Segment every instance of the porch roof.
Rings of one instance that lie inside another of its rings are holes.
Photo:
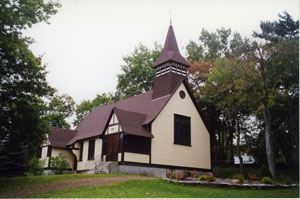
[[[132,112],[119,109],[114,109],[114,113],[115,112],[118,119],[120,125],[123,131],[127,134],[136,135],[138,136],[149,137],[153,138],[154,137],[151,132],[147,131],[142,125],[143,121],[146,119],[147,115],[143,114],[137,113]]]

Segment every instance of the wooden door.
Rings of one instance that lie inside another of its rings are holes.
[[[107,135],[107,154],[106,161],[118,161],[118,152],[119,134],[117,133],[118,134]]]

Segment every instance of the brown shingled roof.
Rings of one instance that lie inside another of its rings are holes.
[[[147,124],[153,121],[158,114],[168,101],[172,94],[161,97],[152,101],[152,90],[149,91],[120,101],[116,102],[116,109],[120,109],[124,111],[132,112],[137,114],[141,114],[145,115],[144,120],[140,123],[143,125]],[[108,121],[115,106],[115,104],[108,104],[110,105],[101,106],[95,109],[87,115],[83,121],[78,125],[76,129],[78,132],[75,137],[71,139],[68,143],[69,146],[78,140],[85,139],[91,137],[100,136],[104,131],[106,127]],[[141,131],[141,135],[146,132]]]
[[[147,116],[148,115],[137,113],[132,112],[119,109],[114,109],[120,125],[123,131],[127,134],[135,135],[139,136],[148,137],[154,137],[151,132],[147,131],[142,125]]]
[[[115,104],[111,104],[103,106],[98,107],[88,114],[84,120],[77,126],[76,130],[57,129],[50,137],[50,142],[55,144],[57,146],[70,145],[79,140],[99,136],[104,132],[106,128],[112,113],[115,111],[119,120],[121,126],[125,133],[136,135],[150,137],[154,136],[142,126],[152,122],[158,115],[167,103],[179,86],[183,83],[191,96],[194,103],[200,115],[200,111],[197,106],[194,98],[190,90],[188,83],[183,79],[177,83],[171,94],[152,100],[152,90],[117,102],[115,109]],[[58,142],[61,137],[62,139],[61,143]],[[64,132],[58,135],[57,132]],[[67,132],[71,132],[70,134],[66,134]],[[51,137],[54,136],[55,140]],[[66,143],[67,139],[70,140]],[[57,134],[59,137],[56,137]]]
[[[170,25],[169,28],[162,53],[153,66],[154,68],[168,61],[172,61],[171,60],[186,66],[189,67],[189,65],[185,59],[180,53],[178,47],[176,39],[172,25]]]
[[[53,128],[51,129],[52,133],[49,136],[50,145],[54,147],[66,147],[67,143],[75,136],[78,131],[76,130],[71,130],[59,128]]]

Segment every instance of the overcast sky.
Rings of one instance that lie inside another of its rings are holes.
[[[299,6],[297,0],[196,0],[96,0],[61,0],[62,7],[50,20],[51,24],[39,23],[24,33],[34,38],[35,42],[31,47],[35,55],[43,55],[43,63],[47,65],[48,74],[47,79],[51,86],[57,88],[60,94],[66,93],[72,96],[77,104],[86,99],[92,99],[99,93],[115,91],[117,83],[117,74],[121,74],[121,67],[124,63],[122,57],[131,54],[136,46],[141,43],[152,49],[155,42],[163,45],[169,25],[171,11],[172,22],[180,51],[186,57],[185,47],[191,40],[198,41],[202,28],[213,31],[221,27],[229,28],[240,33],[244,36],[250,37],[254,30],[258,31],[260,22],[267,20],[273,21],[278,19],[278,14],[287,11],[295,19],[299,18],[298,12]]]

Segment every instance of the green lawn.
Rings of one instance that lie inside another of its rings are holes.
[[[0,193],[11,190],[16,189],[20,187],[30,186],[35,185],[49,183],[60,182],[64,181],[80,179],[98,177],[105,177],[122,176],[126,176],[128,175],[116,174],[66,174],[64,175],[54,175],[44,176],[46,175],[40,176],[29,176],[25,177],[5,178],[0,178]]]
[[[58,198],[56,197],[65,198],[100,198],[108,198],[113,197],[117,198],[119,197],[144,198],[148,197],[155,198],[157,197],[162,198],[171,198],[179,197],[190,198],[199,197],[212,198],[228,197],[237,198],[241,197],[246,198],[264,198],[262,197],[271,198],[299,198],[299,188],[286,189],[266,190],[238,189],[220,188],[200,186],[186,186],[174,184],[169,183],[160,179],[158,180],[133,180],[121,182],[114,183],[98,186],[81,187],[75,188],[71,190],[67,190],[61,191],[62,190],[51,191],[45,194],[36,195],[30,196],[40,198],[45,197]]]

